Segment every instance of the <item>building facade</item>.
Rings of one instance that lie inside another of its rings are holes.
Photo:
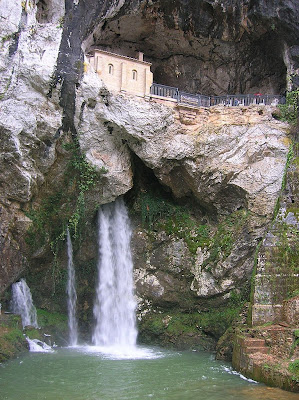
[[[97,49],[95,49],[86,56],[90,64],[99,75],[109,90],[117,91],[121,91],[137,95],[143,97],[150,94],[150,88],[153,82],[153,75],[150,70],[151,64],[143,60],[143,53],[139,53],[138,59],[136,59]]]

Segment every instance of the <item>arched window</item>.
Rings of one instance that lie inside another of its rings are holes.
[[[113,64],[108,64],[108,73],[112,75],[113,75],[114,69],[114,68]]]
[[[132,79],[136,81],[137,81],[137,72],[138,71],[134,70],[132,72]]]

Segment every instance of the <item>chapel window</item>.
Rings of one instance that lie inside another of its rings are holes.
[[[108,73],[112,75],[113,75],[114,71],[114,67],[113,64],[108,64]]]
[[[137,81],[137,72],[138,71],[134,70],[132,72],[132,79],[136,81]]]

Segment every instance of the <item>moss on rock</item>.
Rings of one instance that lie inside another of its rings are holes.
[[[13,315],[7,315],[3,314],[5,315],[0,315],[0,363],[7,360],[26,350],[27,348],[27,343],[22,331],[20,317]]]

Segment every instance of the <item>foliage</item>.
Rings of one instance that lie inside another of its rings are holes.
[[[68,220],[68,224],[70,231],[72,231],[74,239],[78,237],[78,229],[79,223],[81,219],[84,215],[85,209],[85,193],[92,188],[95,184],[100,174],[108,172],[103,168],[98,172],[95,167],[88,163],[84,154],[81,153],[80,148],[79,142],[76,137],[72,142],[64,145],[65,149],[71,153],[71,156],[69,164],[69,168],[66,174],[72,174],[73,178],[69,180],[69,185],[75,185],[76,189],[77,197],[75,209],[74,213],[70,216]]]
[[[12,329],[11,328],[8,332],[3,335],[3,338],[11,342],[14,342],[21,341],[25,338],[23,338],[23,334],[21,330],[16,328]]]
[[[297,160],[294,157],[296,150],[297,144],[293,142],[292,142],[289,148],[286,164],[284,169],[283,180],[282,178],[281,192],[285,190],[286,189],[287,177],[288,170],[292,162]],[[273,214],[273,219],[275,219],[279,213],[281,200],[281,194],[277,199]]]
[[[6,325],[6,326],[1,324],[0,327],[0,363],[16,355],[19,351],[25,350],[26,342],[21,329],[16,328],[12,328]]]
[[[292,142],[291,145],[290,145],[287,157],[286,165],[285,166],[281,189],[284,190],[286,187],[287,176],[287,172],[294,157],[294,145]]]
[[[154,341],[161,344],[176,342],[181,336],[190,335],[196,337],[202,332],[215,339],[219,339],[239,315],[244,303],[244,294],[238,294],[233,291],[231,297],[226,305],[220,306],[216,310],[215,308],[205,312],[192,311],[186,312],[181,312],[173,309],[163,312],[152,313],[145,316],[140,324],[140,332],[141,338],[147,341]]]
[[[59,214],[60,209],[63,197],[62,190],[52,195],[48,196],[47,198],[43,199],[40,205],[37,209],[31,209],[25,214],[32,220],[32,224],[28,231],[26,238],[26,243],[33,247],[37,248],[48,242],[54,242],[55,238],[59,236],[63,227],[63,222]]]
[[[33,329],[29,328],[31,329],[25,329],[25,333],[28,338],[33,340],[34,339],[42,340],[43,339],[42,336],[41,331],[37,329]]]
[[[298,381],[299,379],[299,359],[297,359],[294,361],[289,363],[289,365],[288,369],[294,376]]]
[[[205,224],[199,224],[191,215],[190,211],[185,207],[177,205],[161,196],[160,194],[146,193],[141,193],[139,196],[137,210],[141,212],[141,217],[143,225],[150,230],[163,230],[169,235],[174,235],[179,238],[184,239],[189,249],[192,253],[196,253],[197,248],[205,246],[209,243],[209,227]]]
[[[107,172],[103,169],[97,172],[96,168],[88,163],[85,157],[80,151],[78,140],[74,139],[73,143],[69,143],[64,146],[70,153],[70,160],[65,175],[65,179],[66,187],[43,199],[39,207],[31,210],[26,214],[33,222],[32,226],[29,230],[29,234],[27,238],[27,243],[36,247],[49,242],[54,253],[58,242],[65,239],[66,230],[66,226],[68,226],[74,238],[78,238],[78,227],[81,219],[84,215],[85,209],[85,194],[89,189],[95,185],[99,175]]]
[[[144,227],[152,231],[164,231],[167,235],[172,235],[184,240],[192,254],[196,253],[198,247],[207,248],[210,254],[209,258],[205,261],[203,267],[205,267],[209,264],[215,264],[222,258],[226,258],[231,253],[236,239],[246,223],[250,214],[244,210],[239,210],[225,217],[218,225],[216,230],[208,224],[202,224],[193,216],[188,208],[174,203],[164,197],[160,193],[144,192],[139,194],[139,198],[135,207],[135,211],[140,212],[142,221]]]
[[[45,310],[39,309],[37,309],[37,316],[38,322],[41,328],[52,326],[56,326],[54,327],[61,330],[66,330],[67,328],[67,317],[66,315],[55,312],[51,313]]]
[[[281,114],[280,119],[284,121],[288,122],[292,124],[296,124],[298,115],[298,108],[299,104],[298,103],[299,93],[299,89],[295,90],[287,93],[286,98],[286,104],[280,105],[278,105]]]
[[[64,277],[58,262],[58,253],[66,237],[67,226],[73,238],[80,239],[80,229],[83,225],[85,213],[85,200],[86,192],[90,190],[96,183],[100,176],[107,171],[103,168],[99,171],[93,166],[88,163],[85,156],[81,152],[78,139],[74,138],[72,142],[65,144],[64,147],[67,151],[69,161],[64,176],[65,187],[59,190],[43,199],[38,207],[30,209],[26,214],[32,220],[32,224],[27,233],[26,241],[31,247],[33,252],[44,247],[49,245],[54,255],[52,269],[53,295],[56,290],[56,284],[61,281]]]
[[[249,212],[244,210],[239,210],[225,217],[222,222],[218,225],[217,230],[210,242],[209,250],[210,254],[209,258],[204,262],[203,267],[205,267],[209,264],[215,264],[222,258],[227,258],[231,252],[235,243],[236,239],[247,221],[249,216]]]

